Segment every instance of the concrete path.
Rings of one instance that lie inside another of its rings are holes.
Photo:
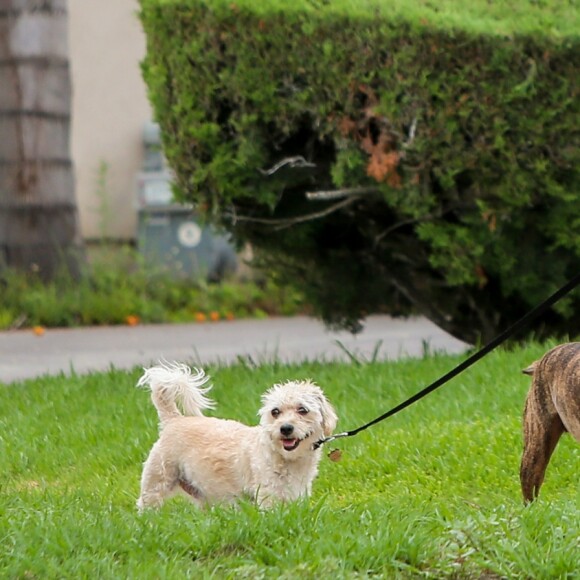
[[[356,337],[346,332],[328,332],[320,321],[305,317],[277,318],[196,324],[173,324],[85,328],[79,329],[47,329],[43,336],[37,336],[30,330],[0,332],[0,383],[9,383],[46,374],[69,373],[83,373],[111,368],[124,369],[149,365],[162,358],[200,365],[214,363],[230,364],[240,357],[250,357],[257,362],[277,360],[284,362],[298,362],[306,360],[349,360],[348,356],[336,341],[340,341],[349,352],[369,358],[380,343],[379,358],[396,358],[402,356],[421,356],[427,347],[431,352],[439,351],[453,353],[463,352],[466,346],[423,318],[393,319],[387,316],[372,316],[367,319],[364,331]]]

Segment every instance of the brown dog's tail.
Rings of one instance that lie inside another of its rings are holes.
[[[193,375],[190,368],[184,364],[172,363],[166,363],[146,369],[143,375],[138,381],[137,386],[151,389],[151,398],[157,410],[162,425],[172,418],[183,416],[176,403],[179,402],[186,415],[201,416],[203,409],[209,409],[214,407],[214,402],[205,396],[212,386],[203,387],[210,379],[203,370],[195,368]]]
[[[528,375],[533,375],[536,369],[539,362],[540,361],[535,361],[526,368],[522,370],[522,373]]]

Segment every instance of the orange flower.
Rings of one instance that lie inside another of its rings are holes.
[[[195,320],[198,322],[205,322],[207,319],[206,315],[202,312],[197,312],[195,315]]]
[[[126,320],[127,325],[131,326],[135,326],[139,324],[140,320],[139,316],[133,315],[128,315],[125,320]]]
[[[34,326],[32,330],[33,330],[33,333],[37,336],[43,336],[45,333],[45,328],[41,326]]]
[[[217,321],[220,319],[220,315],[219,312],[215,311],[211,311],[213,312],[210,312],[209,316],[212,322],[213,321]]]

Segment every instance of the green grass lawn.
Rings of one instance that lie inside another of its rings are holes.
[[[200,513],[181,497],[170,501],[159,511],[138,515],[135,508],[142,463],[157,435],[157,416],[146,392],[134,388],[141,371],[94,374],[89,376],[45,378],[0,388],[0,578],[364,578],[459,577],[580,578],[580,505],[578,483],[580,448],[568,435],[561,442],[550,465],[540,501],[525,509],[521,501],[518,474],[521,446],[521,412],[530,380],[519,371],[545,351],[547,346],[532,345],[525,348],[493,353],[454,381],[392,419],[339,444],[344,456],[339,464],[323,459],[312,499],[263,513],[247,502],[236,509],[219,506]],[[430,356],[420,360],[362,364],[243,365],[206,369],[212,374],[218,415],[255,423],[260,394],[275,381],[309,377],[319,383],[340,412],[339,430],[351,429],[385,411],[454,366],[460,357]]]

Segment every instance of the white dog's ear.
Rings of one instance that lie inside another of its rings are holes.
[[[338,419],[337,415],[333,407],[328,400],[322,393],[321,393],[316,396],[319,402],[321,415],[322,415],[322,425],[324,434],[327,438],[332,434],[337,425]]]

